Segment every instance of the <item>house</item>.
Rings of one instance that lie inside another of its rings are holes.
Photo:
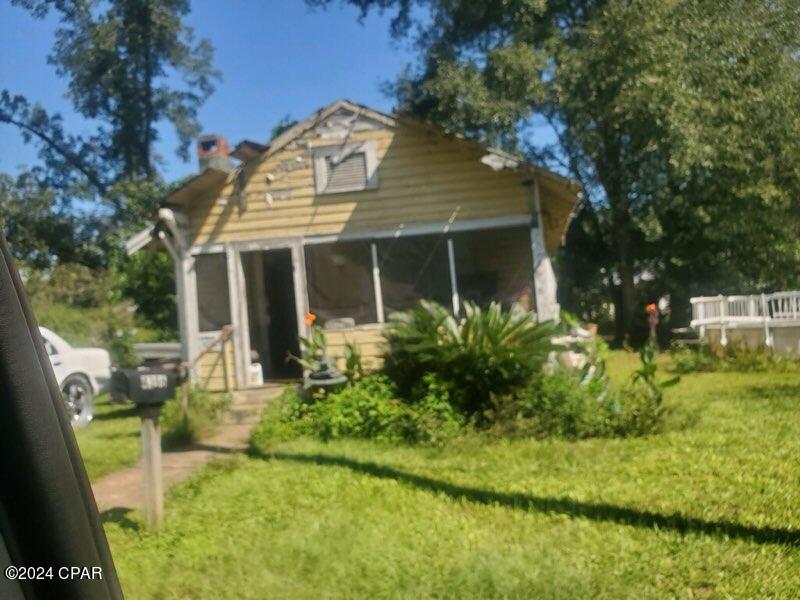
[[[437,127],[403,115],[390,115],[341,99],[263,145],[246,140],[230,151],[222,137],[201,137],[198,150],[202,171],[166,197],[157,222],[128,241],[129,252],[160,242],[170,250],[175,262],[183,358],[190,361],[228,325],[232,326],[231,344],[199,361],[194,377],[211,389],[227,386],[241,389],[267,380],[299,377],[299,368],[285,357],[299,353],[298,336],[306,333],[309,312],[326,333],[332,356],[341,356],[347,340],[357,341],[367,362],[378,363],[382,328],[392,312],[413,307],[421,298],[434,299],[458,313],[463,302],[518,304],[545,319],[557,318],[556,283],[549,256],[561,242],[580,194],[577,183],[503,152],[447,134]]]

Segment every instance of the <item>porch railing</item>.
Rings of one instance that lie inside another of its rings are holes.
[[[216,338],[205,346],[191,361],[183,362],[179,365],[179,373],[181,382],[180,393],[180,402],[182,413],[185,417],[188,412],[188,402],[189,372],[196,367],[202,358],[207,354],[219,351],[222,366],[225,391],[229,392],[229,379],[228,368],[225,354],[226,348],[226,344],[232,336],[233,332],[233,325],[225,325]]]

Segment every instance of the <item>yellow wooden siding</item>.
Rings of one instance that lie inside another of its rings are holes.
[[[198,380],[198,384],[200,388],[212,391],[223,391],[226,389],[225,384],[225,367],[227,367],[228,390],[232,390],[236,389],[234,356],[233,345],[232,341],[228,341],[224,344],[225,350],[226,366],[222,363],[223,353],[219,348],[204,355],[197,364]]]
[[[362,354],[364,367],[369,370],[376,369],[382,365],[381,357],[383,350],[383,339],[382,335],[383,325],[377,324],[363,326],[342,330],[324,330],[328,345],[328,352],[330,357],[336,360],[337,367],[343,369],[345,365],[344,360],[344,350],[347,342],[356,342]]]
[[[522,185],[523,175],[510,171],[496,172],[479,162],[483,153],[473,146],[418,127],[403,125],[395,129],[370,130],[352,134],[348,142],[376,140],[379,184],[375,190],[329,194],[315,194],[312,153],[297,142],[249,167],[243,192],[247,207],[243,211],[234,193],[234,181],[229,181],[222,189],[190,201],[186,209],[193,243],[339,233],[346,231],[386,229],[425,223],[437,223],[529,214],[529,190]],[[274,197],[272,208],[265,201],[265,193],[291,189],[291,198]],[[331,145],[331,140],[308,140],[304,142],[316,146]],[[274,175],[273,183],[266,182],[268,172]],[[300,168],[281,170],[288,165]]]

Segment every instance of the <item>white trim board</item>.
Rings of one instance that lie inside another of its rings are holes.
[[[337,234],[308,236],[303,238],[304,244],[319,244],[347,240],[400,238],[412,236],[460,232],[487,229],[494,229],[517,226],[528,226],[531,222],[531,215],[513,215],[479,220],[468,220],[450,223],[450,222],[431,224],[417,224],[388,229],[367,230],[350,232],[346,231]]]
[[[329,243],[347,240],[384,239],[459,232],[520,226],[530,226],[533,217],[528,214],[523,214],[464,221],[429,223],[370,230],[348,231],[332,234],[286,236],[270,238],[257,238],[233,241],[229,243],[241,251],[266,250],[291,247],[299,240],[304,245]],[[225,252],[225,244],[221,242],[207,243],[192,246],[188,252],[192,255]]]

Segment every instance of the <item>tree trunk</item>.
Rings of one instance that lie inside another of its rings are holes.
[[[604,147],[605,153],[597,159],[598,176],[605,190],[611,213],[612,237],[612,249],[616,271],[619,281],[617,285],[619,293],[615,295],[615,319],[616,323],[615,342],[619,345],[629,341],[632,331],[635,312],[636,298],[634,279],[634,262],[632,238],[633,229],[629,201],[625,187],[622,182],[622,168],[617,135],[606,136]]]
[[[631,244],[631,220],[627,198],[610,199],[614,232],[614,250],[616,255],[617,273],[619,280],[619,303],[616,320],[617,324],[616,339],[617,344],[629,342],[632,331],[636,298],[634,280],[634,268]]]

